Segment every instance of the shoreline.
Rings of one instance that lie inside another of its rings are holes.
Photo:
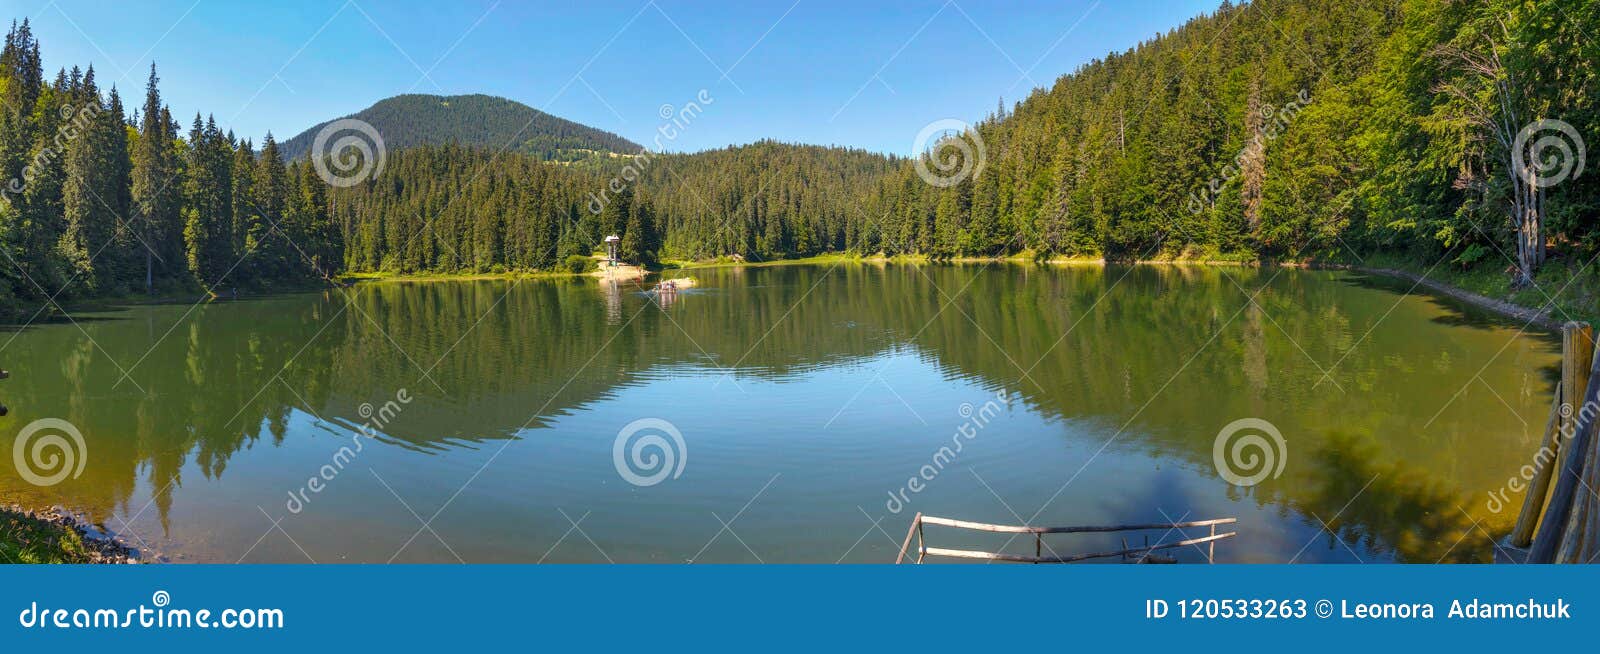
[[[366,272],[348,273],[337,278],[349,285],[386,282],[415,283],[469,281],[508,281],[532,279],[641,279],[650,275],[664,275],[669,272],[701,269],[754,268],[799,265],[855,264],[964,265],[1002,263],[1019,265],[1076,266],[1138,265],[1149,266],[1266,267],[1270,266],[1322,270],[1343,270],[1407,281],[1436,294],[1500,316],[1550,330],[1559,330],[1564,321],[1556,317],[1549,301],[1537,306],[1475,291],[1451,280],[1425,276],[1401,267],[1354,264],[1336,261],[1271,261],[1201,258],[1110,260],[1099,257],[1062,257],[1040,260],[1025,253],[998,257],[956,257],[936,259],[923,255],[865,255],[831,252],[812,256],[764,261],[709,260],[695,261],[676,260],[658,270],[640,270],[638,275],[608,275],[606,270],[592,270],[581,272],[551,271],[513,271],[498,273],[398,273]],[[125,296],[85,299],[72,303],[78,311],[109,311],[121,307],[187,302],[195,298],[190,293],[170,293],[151,296]],[[200,301],[236,301],[287,293],[310,292],[325,287],[318,286],[303,288],[282,288],[235,297],[225,296],[201,297]],[[16,324],[7,316],[0,319],[0,325]]]
[[[90,523],[60,507],[35,510],[12,504],[2,504],[0,508],[0,554],[0,563],[136,564],[144,562],[140,551],[121,540],[119,536]]]
[[[1039,260],[1025,254],[999,257],[956,257],[935,260],[924,255],[854,255],[847,253],[825,253],[806,257],[760,261],[674,261],[672,265],[645,274],[662,274],[675,270],[755,268],[797,265],[857,264],[964,265],[1000,263],[1025,265],[1030,264],[1067,267],[1121,265],[1233,267],[1282,267],[1312,270],[1343,270],[1407,281],[1438,295],[1510,319],[1548,330],[1559,330],[1564,321],[1554,316],[1551,306],[1534,307],[1474,291],[1445,279],[1429,277],[1402,268],[1360,265],[1334,261],[1258,261],[1202,258],[1148,259],[1123,261],[1092,257],[1074,257]],[[595,271],[576,273],[550,271],[536,272],[394,275],[359,273],[346,277],[357,282],[391,281],[404,282],[502,280],[555,278],[605,278],[604,273]]]
[[[1032,264],[1067,267],[1072,266],[1140,265],[1153,266],[1258,267],[1281,267],[1314,270],[1340,270],[1391,278],[1410,282],[1433,293],[1497,315],[1548,330],[1558,331],[1564,321],[1555,317],[1549,305],[1537,308],[1473,291],[1445,280],[1426,277],[1415,272],[1399,268],[1318,261],[1249,261],[1218,259],[1149,259],[1125,261],[1112,261],[1102,258],[1079,257],[1038,260],[1025,256],[987,257],[958,257],[936,261],[918,255],[901,255],[890,257],[879,255],[852,257],[835,253],[802,258],[750,263],[733,262],[685,265],[682,269],[701,268],[766,267],[772,266],[853,262],[873,264],[907,263],[912,264],[953,264],[962,265],[995,263]]]
[[[1549,308],[1537,309],[1473,292],[1466,289],[1401,269],[1358,266],[1341,266],[1327,265],[1319,268],[1349,270],[1369,274],[1385,276],[1412,282],[1419,287],[1426,288],[1436,293],[1478,308],[1552,331],[1560,331],[1563,322],[1552,316]]]

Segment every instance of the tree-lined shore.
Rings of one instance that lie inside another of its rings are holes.
[[[296,287],[339,274],[482,274],[576,270],[608,234],[621,234],[627,259],[766,261],[838,253],[943,259],[978,257],[1339,261],[1360,264],[1373,256],[1498,295],[1575,279],[1575,290],[1593,287],[1588,261],[1600,250],[1600,185],[1582,171],[1585,143],[1600,135],[1600,54],[1584,34],[1600,32],[1600,1],[1580,0],[1452,2],[1447,0],[1258,0],[1223,6],[1136,46],[1086,64],[966,128],[935,135],[921,159],[770,141],[690,154],[638,154],[556,162],[513,149],[425,144],[389,152],[380,172],[351,184],[328,184],[308,159],[284,160],[270,134],[257,145],[197,115],[183,131],[161,99],[153,68],[142,104],[128,114],[117,88],[102,89],[92,70],[63,70],[47,81],[27,22],[13,26],[0,59],[0,177],[9,180],[0,212],[0,304],[23,307],[95,296]]]

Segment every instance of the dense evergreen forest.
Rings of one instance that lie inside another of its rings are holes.
[[[948,257],[1017,254],[1122,258],[1345,259],[1383,251],[1420,262],[1535,270],[1546,256],[1588,255],[1600,247],[1594,218],[1600,197],[1594,174],[1581,175],[1582,139],[1600,134],[1600,45],[1584,35],[1600,33],[1600,2],[1589,0],[1348,0],[1259,0],[1246,5],[1228,5],[1127,51],[1090,63],[932,147],[919,175],[917,162],[854,150],[766,142],[686,155],[659,155],[557,172],[506,173],[493,153],[450,151],[415,155],[433,162],[351,194],[343,219],[354,228],[350,265],[402,270],[479,270],[488,266],[538,267],[585,250],[620,220],[596,221],[584,211],[619,176],[650,202],[664,233],[663,255],[687,259],[733,255],[765,260],[831,251]],[[469,190],[426,177],[448,160],[451,178],[473,180]],[[527,240],[562,243],[552,255],[528,254]],[[520,224],[561,223],[531,237]],[[439,211],[445,228],[416,231]],[[1538,122],[1547,118],[1572,126],[1566,135]],[[396,239],[425,254],[394,253]]]
[[[550,115],[509,99],[479,94],[451,96],[407,94],[385,99],[349,117],[368,122],[384,137],[386,148],[399,149],[426,144],[455,144],[507,150],[549,160],[571,161],[613,153],[635,153],[642,147],[615,134]],[[280,144],[281,152],[288,161],[305,157],[311,150],[316,134],[328,123],[321,123]]]
[[[1029,254],[1040,257],[1310,259],[1384,252],[1419,262],[1513,270],[1526,281],[1548,257],[1588,257],[1600,250],[1600,185],[1582,171],[1583,140],[1600,136],[1600,43],[1600,1],[1596,0],[1260,0],[1229,5],[1130,49],[1087,64],[961,132],[949,132],[915,160],[857,150],[766,142],[690,154],[636,154],[571,161],[557,155],[593,134],[556,131],[520,147],[485,147],[474,134],[493,125],[441,127],[460,115],[460,100],[408,95],[385,102],[387,161],[377,177],[347,186],[325,185],[309,162],[285,154],[269,135],[258,149],[197,116],[184,132],[161,102],[153,68],[143,105],[128,116],[116,89],[98,89],[93,71],[63,71],[47,82],[27,22],[12,27],[0,59],[0,174],[8,180],[0,213],[0,296],[42,299],[160,290],[253,288],[300,284],[342,271],[459,272],[577,268],[605,234],[621,233],[628,258],[781,258],[833,251],[954,257]],[[498,100],[473,115],[521,116]],[[632,143],[618,139],[584,145],[623,150]]]
[[[197,288],[222,293],[242,286],[254,288],[299,285],[342,268],[341,237],[328,217],[327,185],[305,164],[285,165],[270,134],[257,153],[251,142],[220,131],[213,120],[195,116],[185,135],[161,99],[153,66],[143,105],[129,119],[117,88],[101,91],[93,69],[60,71],[51,82],[42,73],[39,46],[26,22],[9,30],[0,59],[0,177],[6,178],[0,212],[0,306],[15,307],[14,298],[26,299],[25,306],[49,309],[62,299]]]

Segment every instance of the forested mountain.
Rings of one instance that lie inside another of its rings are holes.
[[[551,267],[571,256],[591,254],[609,233],[623,236],[624,254],[630,259],[651,258],[658,245],[671,255],[699,258],[735,253],[763,259],[850,249],[858,202],[901,162],[861,150],[764,142],[689,155],[664,155],[586,167],[547,165],[535,159],[458,146],[425,147],[391,153],[380,181],[334,192],[334,217],[344,225],[350,269],[398,271],[497,271]],[[649,232],[642,252],[629,252],[632,222],[643,222]],[[614,179],[624,189],[620,194],[606,191]]]
[[[502,99],[400,96],[359,115],[383,133],[389,160],[377,177],[329,186],[308,162],[267,139],[259,151],[197,116],[185,136],[160,100],[153,71],[137,121],[127,121],[118,92],[97,89],[92,72],[65,71],[47,82],[27,23],[13,28],[0,59],[0,173],[8,180],[0,213],[0,248],[14,265],[0,266],[0,292],[36,300],[160,287],[270,286],[344,271],[471,272],[569,267],[607,234],[620,234],[628,258],[741,256],[766,260],[835,250],[949,257],[1015,254],[1125,258],[1330,258],[1384,251],[1425,264],[1446,259],[1458,267],[1513,268],[1525,282],[1547,257],[1589,257],[1600,251],[1600,176],[1583,173],[1584,141],[1600,144],[1600,42],[1600,0],[1260,0],[1228,5],[1126,51],[1088,63],[959,133],[949,132],[922,157],[907,160],[858,150],[765,142],[691,154],[640,153],[632,143],[582,127],[538,130],[521,151],[506,152],[486,134],[512,134],[532,116],[557,120]],[[635,150],[633,156],[595,157],[578,166],[548,161],[581,146]],[[315,129],[294,139],[300,155]]]
[[[591,171],[571,171],[578,196],[605,197],[606,177],[623,178],[654,206],[664,228],[664,254],[683,258],[725,255],[772,258],[830,250],[981,257],[1015,253],[1123,258],[1347,258],[1381,250],[1429,263],[1445,258],[1458,266],[1536,267],[1551,246],[1558,255],[1593,253],[1600,246],[1594,218],[1600,199],[1595,175],[1581,175],[1582,145],[1539,120],[1562,120],[1576,136],[1600,143],[1598,44],[1583,35],[1600,33],[1600,3],[1593,0],[1347,0],[1261,0],[1245,5],[1229,4],[1135,47],[1087,64],[962,132],[937,142],[921,163],[848,150],[767,143],[700,153],[618,161]],[[436,250],[459,249],[466,230],[434,230],[414,237]],[[409,186],[388,182],[383,192],[420,212],[438,202],[409,196]],[[582,225],[584,198],[566,195],[553,202],[574,213],[567,223]],[[359,209],[345,218],[357,227],[400,218]],[[541,265],[547,258],[490,257],[510,269]],[[477,269],[481,264],[434,264],[428,270]],[[375,251],[353,267],[392,260]],[[1563,138],[1570,144],[1566,158],[1552,140]],[[437,192],[435,181],[413,180]]]
[[[548,160],[570,160],[586,158],[597,153],[635,153],[642,147],[615,134],[556,117],[509,99],[481,94],[450,96],[407,94],[386,99],[348,117],[370,123],[381,134],[388,149],[395,150],[426,144],[457,144],[517,152]],[[317,133],[332,120],[316,125],[279,145],[288,160],[302,159],[310,150]]]

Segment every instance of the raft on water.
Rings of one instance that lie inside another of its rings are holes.
[[[655,287],[655,291],[659,293],[672,293],[690,288],[694,288],[697,284],[697,280],[691,277],[678,278],[660,281]]]

